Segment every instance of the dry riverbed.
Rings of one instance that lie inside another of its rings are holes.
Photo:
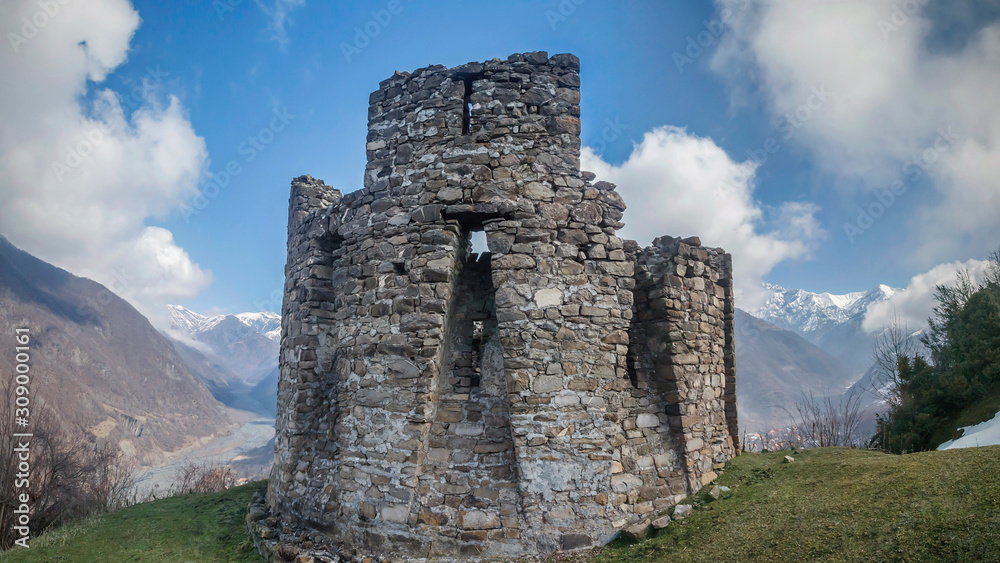
[[[174,482],[179,469],[192,463],[199,464],[227,465],[248,452],[265,445],[274,437],[274,419],[264,417],[248,412],[229,409],[228,414],[236,424],[235,429],[226,435],[209,437],[179,450],[165,454],[165,460],[155,466],[139,468],[137,488],[140,498],[144,498],[155,491],[162,497],[162,491],[168,490]]]

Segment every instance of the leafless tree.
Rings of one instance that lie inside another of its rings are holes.
[[[0,384],[0,420],[7,422],[0,425],[0,549],[10,548],[19,535],[13,528],[19,515],[16,511],[24,504],[28,505],[32,537],[47,529],[93,514],[122,507],[134,501],[135,465],[111,445],[97,445],[92,436],[80,430],[64,428],[41,404],[33,404],[30,428],[16,428],[12,424],[13,387]],[[29,447],[30,472],[25,480],[24,472],[20,476],[18,454],[14,448],[25,439],[13,436],[18,431],[32,434]],[[29,503],[21,503],[21,494],[28,494]]]
[[[860,447],[865,441],[860,434],[860,427],[862,415],[861,402],[864,392],[853,386],[849,391],[837,398],[829,394],[818,399],[812,391],[804,393],[802,399],[794,406],[794,410],[786,410],[789,421],[789,433],[786,440],[789,445],[800,448],[837,446]]]
[[[93,452],[95,470],[88,482],[90,494],[96,504],[96,511],[101,512],[113,511],[138,502],[137,491],[137,483],[138,467],[134,458],[126,456],[119,448],[107,445],[97,447]]]
[[[871,392],[890,406],[898,406],[899,398],[898,390],[900,382],[899,359],[912,357],[917,351],[917,343],[907,325],[893,315],[889,323],[877,337],[873,346],[874,372],[871,382]]]

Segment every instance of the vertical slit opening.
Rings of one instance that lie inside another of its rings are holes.
[[[626,369],[629,380],[633,389],[637,389],[639,387],[636,366],[636,358],[631,346],[626,356]]]
[[[467,77],[463,79],[465,89],[463,107],[462,130],[462,134],[471,134],[471,106],[472,84],[472,77]]]
[[[475,363],[473,367],[474,368],[470,376],[470,388],[479,388],[481,384],[482,370],[482,358],[483,332],[483,320],[473,320],[473,335],[472,340],[473,356]]]
[[[488,368],[484,371],[484,358],[488,357],[491,340],[496,334],[497,326],[490,260],[490,254],[485,251],[485,238],[482,226],[477,222],[462,222],[459,255],[459,269],[453,304],[450,312],[448,380],[454,394],[468,394],[471,400],[477,401],[484,385],[492,385]]]

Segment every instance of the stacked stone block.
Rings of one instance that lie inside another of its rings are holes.
[[[267,500],[284,542],[301,546],[334,545],[349,552],[442,556],[518,555],[586,547],[608,541],[623,527],[699,488],[735,451],[735,373],[732,358],[732,292],[730,259],[722,251],[663,237],[647,250],[617,236],[625,205],[613,186],[579,170],[579,62],[577,57],[536,52],[448,69],[439,65],[392,76],[370,98],[365,187],[346,196],[307,176],[293,181],[283,323],[276,459]],[[470,240],[476,231],[484,234],[490,251],[474,254]]]

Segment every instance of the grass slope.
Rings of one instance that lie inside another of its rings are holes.
[[[216,493],[184,495],[136,505],[112,513],[96,516],[52,531],[32,540],[30,549],[16,548],[0,554],[0,563],[115,563],[122,562],[261,563],[261,559],[254,549],[244,525],[244,519],[250,499],[258,489],[266,485],[263,481]]]
[[[794,452],[795,463],[781,463],[786,452],[739,455],[717,481],[734,489],[725,498],[703,504],[683,522],[673,522],[655,538],[632,546],[621,542],[601,549],[593,559],[597,562],[637,561],[768,561],[1000,561],[1000,446],[894,456],[870,451],[830,448]]]

